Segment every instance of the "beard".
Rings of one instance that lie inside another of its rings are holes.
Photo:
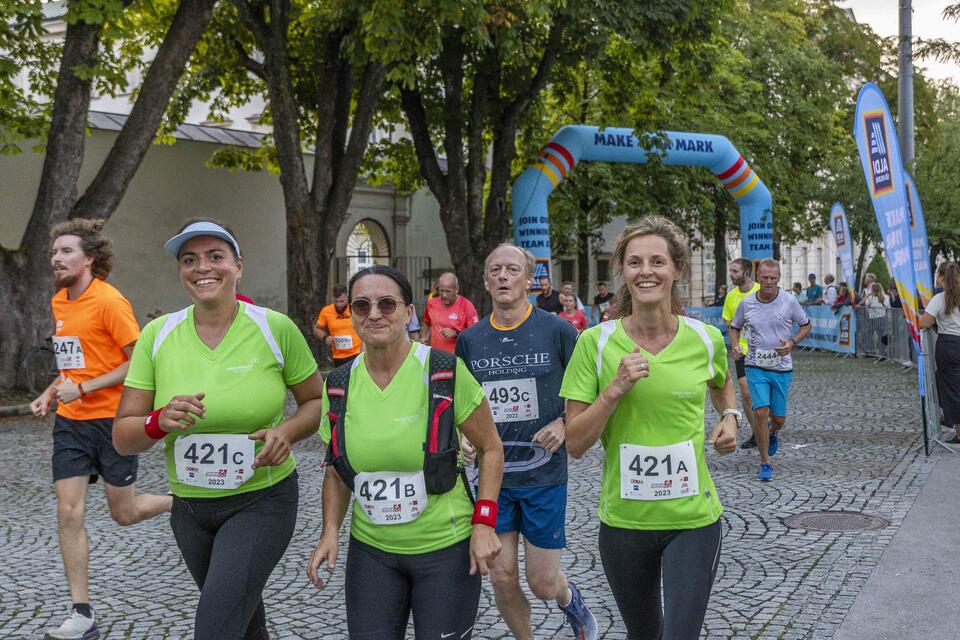
[[[343,313],[349,305],[345,304],[341,307],[335,304],[334,303],[335,311],[339,314],[343,314]]]
[[[76,274],[60,273],[55,272],[52,277],[53,284],[56,289],[66,288],[75,285],[79,278]]]

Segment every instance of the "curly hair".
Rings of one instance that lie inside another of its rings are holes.
[[[105,280],[112,271],[112,241],[101,233],[106,223],[105,219],[95,219],[73,218],[53,226],[50,232],[51,242],[64,235],[73,235],[80,238],[80,246],[85,256],[94,258],[91,270],[93,276]]]
[[[662,216],[647,216],[627,225],[618,237],[612,257],[616,274],[621,276],[628,244],[635,238],[653,235],[661,237],[666,241],[671,259],[681,278],[674,282],[671,292],[671,305],[674,313],[679,313],[684,303],[679,285],[689,279],[691,267],[691,254],[688,241],[682,230],[673,222]],[[612,319],[628,316],[632,313],[632,299],[628,288],[625,283],[620,288],[612,303],[607,317]]]

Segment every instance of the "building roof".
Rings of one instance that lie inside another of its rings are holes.
[[[185,123],[179,126],[172,134],[176,139],[198,142],[253,148],[260,148],[263,134],[217,127]],[[119,132],[129,117],[127,114],[109,113],[91,110],[88,115],[88,124],[93,129]]]
[[[66,0],[56,0],[42,3],[42,12],[44,20],[51,20],[63,18],[67,13],[68,9]]]

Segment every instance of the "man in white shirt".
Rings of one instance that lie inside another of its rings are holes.
[[[823,305],[832,306],[836,302],[838,295],[838,289],[834,284],[835,278],[831,273],[824,276]]]

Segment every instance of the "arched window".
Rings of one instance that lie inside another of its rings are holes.
[[[359,271],[375,264],[390,265],[390,252],[389,241],[382,226],[374,220],[364,219],[357,223],[348,237],[346,247],[347,269],[347,280]]]

